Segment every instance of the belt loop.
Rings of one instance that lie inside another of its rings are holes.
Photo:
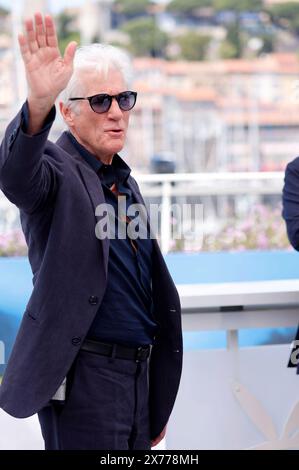
[[[115,356],[116,356],[116,352],[117,344],[113,343],[115,344],[112,344],[111,355],[110,355],[108,360],[110,363],[114,362]]]

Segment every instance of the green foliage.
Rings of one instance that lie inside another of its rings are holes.
[[[263,4],[262,0],[237,0],[239,1],[233,0],[213,0],[213,7],[217,10],[223,10],[246,11],[258,11],[262,9],[263,5]]]
[[[59,49],[62,55],[63,55],[66,48],[69,42],[74,41],[76,41],[79,46],[80,44],[80,33],[78,32],[71,32],[73,33],[69,33],[66,37],[58,39],[59,47]]]
[[[0,17],[3,17],[8,15],[9,13],[9,11],[5,8],[1,6],[0,7]]]
[[[192,11],[201,7],[205,7],[212,6],[213,2],[213,0],[172,0],[167,6],[167,10],[171,12],[182,13],[188,14],[194,12]]]
[[[137,56],[164,56],[165,52],[165,48],[168,42],[168,38],[167,34],[158,28],[154,19],[150,17],[148,18],[143,17],[141,18],[132,20],[127,22],[122,26],[122,30],[130,36],[130,46],[129,48],[132,53]]]
[[[273,35],[263,35],[259,38],[263,41],[263,45],[260,51],[259,50],[260,55],[262,53],[272,53],[274,50],[275,41]]]
[[[226,59],[240,58],[242,56],[243,48],[243,41],[238,21],[230,25],[227,30],[227,37],[222,43],[220,47],[219,53],[221,58]]]
[[[68,37],[68,36],[71,31],[71,25],[74,18],[70,15],[68,14],[64,11],[63,11],[56,17],[57,33],[57,34],[60,39],[64,39]]]
[[[190,14],[196,9],[203,7],[212,7],[216,10],[223,10],[246,11],[257,11],[262,9],[263,5],[262,0],[202,0],[171,0],[167,7],[168,11],[176,12],[183,14]]]
[[[188,60],[203,60],[205,57],[209,43],[211,38],[208,36],[199,34],[195,32],[189,32],[177,38],[177,42],[181,49],[181,56],[180,58]]]
[[[65,49],[67,45],[70,41],[76,41],[80,45],[80,33],[72,29],[72,23],[74,19],[73,16],[69,15],[63,10],[56,18],[57,31],[59,47],[61,54],[64,54]]]
[[[114,5],[115,5],[116,10],[124,14],[129,15],[136,14],[145,13],[149,10],[148,9],[152,4],[153,3],[149,0],[116,0]]]
[[[233,59],[238,57],[238,50],[236,46],[234,44],[227,40],[224,40],[221,45],[220,47],[219,54],[222,59]]]
[[[294,2],[285,2],[287,3],[275,4],[268,8],[268,11],[274,16],[291,20],[296,16],[299,15],[299,4]]]
[[[267,11],[270,15],[273,22],[277,24],[282,24],[282,21],[287,21],[291,30],[297,34],[299,34],[299,4],[292,2],[283,3],[274,5],[268,8]],[[285,22],[284,25],[285,27]]]
[[[297,34],[299,34],[299,14],[297,15],[292,19],[291,23],[291,27],[293,31]]]

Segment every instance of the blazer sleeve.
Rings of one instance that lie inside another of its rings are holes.
[[[8,126],[0,148],[0,188],[9,200],[25,212],[32,213],[43,207],[50,197],[54,195],[57,189],[58,180],[55,165],[51,164],[51,159],[47,158],[44,152],[49,132],[55,118],[55,107],[53,107],[46,119],[43,129],[38,133],[32,136],[26,133],[26,116],[28,112],[27,103],[25,103],[20,111]]]
[[[295,249],[299,251],[299,157],[298,157],[286,166],[285,176],[282,201],[283,203],[283,209],[282,214],[286,224],[288,237],[291,244]]]

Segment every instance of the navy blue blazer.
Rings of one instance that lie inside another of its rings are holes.
[[[0,187],[8,199],[20,209],[21,222],[28,246],[33,278],[33,291],[25,310],[12,352],[7,365],[0,390],[0,406],[11,415],[21,418],[31,416],[47,404],[67,374],[92,323],[106,288],[109,247],[109,239],[99,240],[95,235],[96,217],[94,208],[105,202],[103,191],[96,174],[79,153],[64,133],[55,144],[47,140],[49,129],[34,136],[26,135],[20,128],[23,113],[19,113],[7,128],[0,150]],[[179,385],[182,367],[182,338],[180,302],[178,294],[156,240],[154,241],[152,290],[155,314],[159,327],[150,361],[149,383],[151,438],[157,437],[167,423],[175,401]],[[131,175],[127,181],[138,202],[145,204],[136,182]]]
[[[289,240],[292,246],[299,252],[299,156],[291,162],[286,167],[282,201],[283,203],[283,209],[282,214],[285,221]],[[298,346],[292,349],[288,365],[288,367],[297,367],[297,373],[299,373],[299,365],[291,361],[291,356],[293,352],[298,351]],[[298,341],[299,339],[299,326],[296,335],[294,339]]]

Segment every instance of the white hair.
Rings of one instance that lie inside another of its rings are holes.
[[[85,92],[84,87],[84,82],[81,75],[85,72],[98,72],[106,78],[109,70],[114,69],[118,70],[122,75],[129,90],[133,77],[132,63],[130,55],[123,49],[107,44],[94,43],[89,45],[79,47],[76,51],[74,59],[74,68],[72,76],[66,87],[60,94],[60,100],[69,106],[75,111],[79,112],[78,105],[79,102],[68,101],[71,97],[84,96]]]

